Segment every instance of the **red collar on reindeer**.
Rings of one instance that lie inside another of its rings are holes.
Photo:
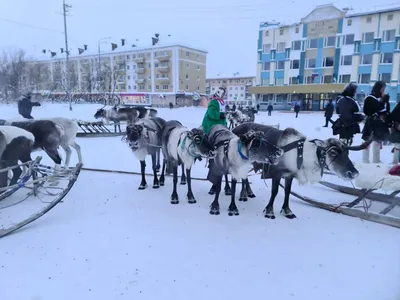
[[[217,100],[220,104],[224,105],[225,104],[224,100],[216,95],[213,95],[211,99],[213,99]]]

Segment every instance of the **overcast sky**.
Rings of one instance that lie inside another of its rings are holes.
[[[214,77],[218,72],[229,76],[236,71],[241,75],[255,75],[256,67],[258,28],[260,22],[275,20],[285,23],[297,22],[306,15],[317,5],[330,3],[322,0],[311,1],[287,0],[270,1],[252,0],[217,0],[187,1],[181,0],[154,0],[149,2],[137,0],[67,0],[68,4],[72,5],[67,22],[70,48],[76,49],[86,44],[92,49],[97,49],[97,41],[104,37],[112,37],[114,41],[119,43],[121,38],[125,38],[129,44],[135,43],[139,46],[147,46],[151,44],[151,36],[158,31],[161,37],[160,43],[167,42],[167,34],[171,35],[170,42],[178,42],[205,49],[209,52],[207,64],[207,77]],[[64,47],[62,0],[0,0],[0,48],[12,47],[25,49],[29,54],[38,53],[42,48],[60,52],[59,48]],[[397,3],[400,7],[400,1],[392,0],[384,0],[380,6],[375,6],[378,1],[368,0],[332,1],[338,8],[352,6],[355,11],[384,8]],[[103,49],[109,45],[102,45]]]

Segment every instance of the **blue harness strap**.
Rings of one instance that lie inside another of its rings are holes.
[[[239,140],[237,148],[237,150],[241,158],[245,160],[248,160],[248,157],[244,155],[242,151],[241,152],[242,148],[242,142]]]

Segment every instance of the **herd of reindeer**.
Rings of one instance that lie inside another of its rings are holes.
[[[366,148],[371,142],[370,140],[358,146],[348,146],[333,137],[325,140],[308,138],[294,128],[278,129],[272,126],[249,122],[238,113],[233,112],[227,115],[229,120],[234,125],[232,130],[222,125],[214,125],[207,136],[201,127],[190,129],[177,120],[166,121],[158,116],[157,110],[150,108],[129,108],[116,106],[109,109],[99,108],[93,117],[103,119],[108,123],[113,120],[115,128],[120,126],[120,121],[127,121],[126,132],[123,139],[140,162],[141,170],[141,181],[138,190],[144,190],[147,186],[145,171],[146,167],[145,158],[151,156],[153,175],[153,188],[159,188],[165,184],[165,174],[173,174],[173,188],[171,196],[171,204],[180,203],[177,190],[178,176],[178,166],[182,168],[181,184],[187,184],[187,199],[189,203],[197,203],[192,190],[191,169],[196,160],[207,159],[209,163],[207,179],[213,184],[208,194],[215,195],[210,207],[210,214],[216,215],[220,214],[219,200],[223,177],[225,181],[224,192],[232,197],[228,210],[229,215],[240,215],[235,201],[236,195],[236,185],[239,180],[242,185],[239,202],[255,197],[248,179],[249,170],[261,172],[261,179],[272,179],[271,196],[263,214],[267,218],[275,219],[273,205],[278,192],[281,179],[285,179],[285,189],[284,201],[281,212],[285,217],[292,219],[296,217],[289,207],[289,198],[293,179],[296,178],[300,184],[319,182],[326,168],[341,178],[348,180],[356,178],[359,174],[349,157],[349,151],[358,151]],[[55,170],[60,169],[62,160],[58,151],[59,147],[63,148],[66,154],[64,167],[69,167],[72,148],[76,149],[79,163],[83,163],[81,148],[76,142],[76,137],[79,127],[75,120],[60,117],[18,121],[0,119],[0,169],[18,165],[18,161],[27,162],[32,160],[31,153],[37,150],[44,150],[55,163]],[[21,168],[15,168],[9,181],[7,172],[0,172],[0,188],[17,183],[23,172]],[[160,161],[161,152],[163,156],[162,167]],[[232,177],[229,185],[228,173]]]

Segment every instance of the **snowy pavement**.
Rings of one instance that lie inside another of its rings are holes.
[[[130,299],[190,300],[219,299],[302,299],[306,300],[337,299],[343,300],[363,299],[400,300],[400,231],[394,228],[320,210],[291,197],[291,208],[298,218],[290,221],[279,214],[283,199],[283,190],[279,194],[275,203],[276,220],[265,219],[262,212],[269,199],[271,183],[256,176],[251,177],[253,189],[257,197],[245,203],[237,202],[240,213],[238,217],[228,217],[229,197],[221,197],[221,216],[211,216],[208,212],[213,197],[207,194],[211,184],[204,181],[193,181],[193,190],[198,204],[188,204],[185,198],[188,186],[178,186],[180,205],[170,205],[171,177],[167,178],[166,186],[154,191],[150,186],[144,191],[137,191],[140,181],[139,176],[82,171],[78,181],[60,205],[40,219],[12,235],[0,240],[0,300],[49,300],[80,299],[91,300]],[[119,137],[109,138],[77,138],[82,148],[85,167],[133,171],[140,171],[139,163]],[[331,136],[331,129],[321,127],[324,123],[323,114],[300,114],[296,120],[294,114],[273,112],[272,118],[263,113],[256,116],[256,121],[285,127],[292,126],[312,138],[326,138]],[[61,116],[93,121],[94,111],[101,105],[76,105],[71,113],[66,104],[47,104],[32,110],[34,118]],[[175,110],[159,109],[159,115],[167,120],[177,119],[189,127],[198,127],[205,112],[204,108],[180,108]],[[353,198],[329,190],[319,185],[299,186],[295,182],[292,188],[301,194],[328,202],[340,203]],[[0,118],[17,118],[15,105],[1,105]],[[193,176],[205,177],[207,170],[202,161],[194,165]],[[386,163],[391,161],[390,147],[384,147],[382,158]],[[350,153],[354,161],[360,161],[361,153]],[[45,163],[52,164],[44,153],[39,152]],[[76,152],[72,153],[71,163],[77,163]],[[0,220],[7,213],[0,209]],[[361,142],[359,136],[354,143]]]

